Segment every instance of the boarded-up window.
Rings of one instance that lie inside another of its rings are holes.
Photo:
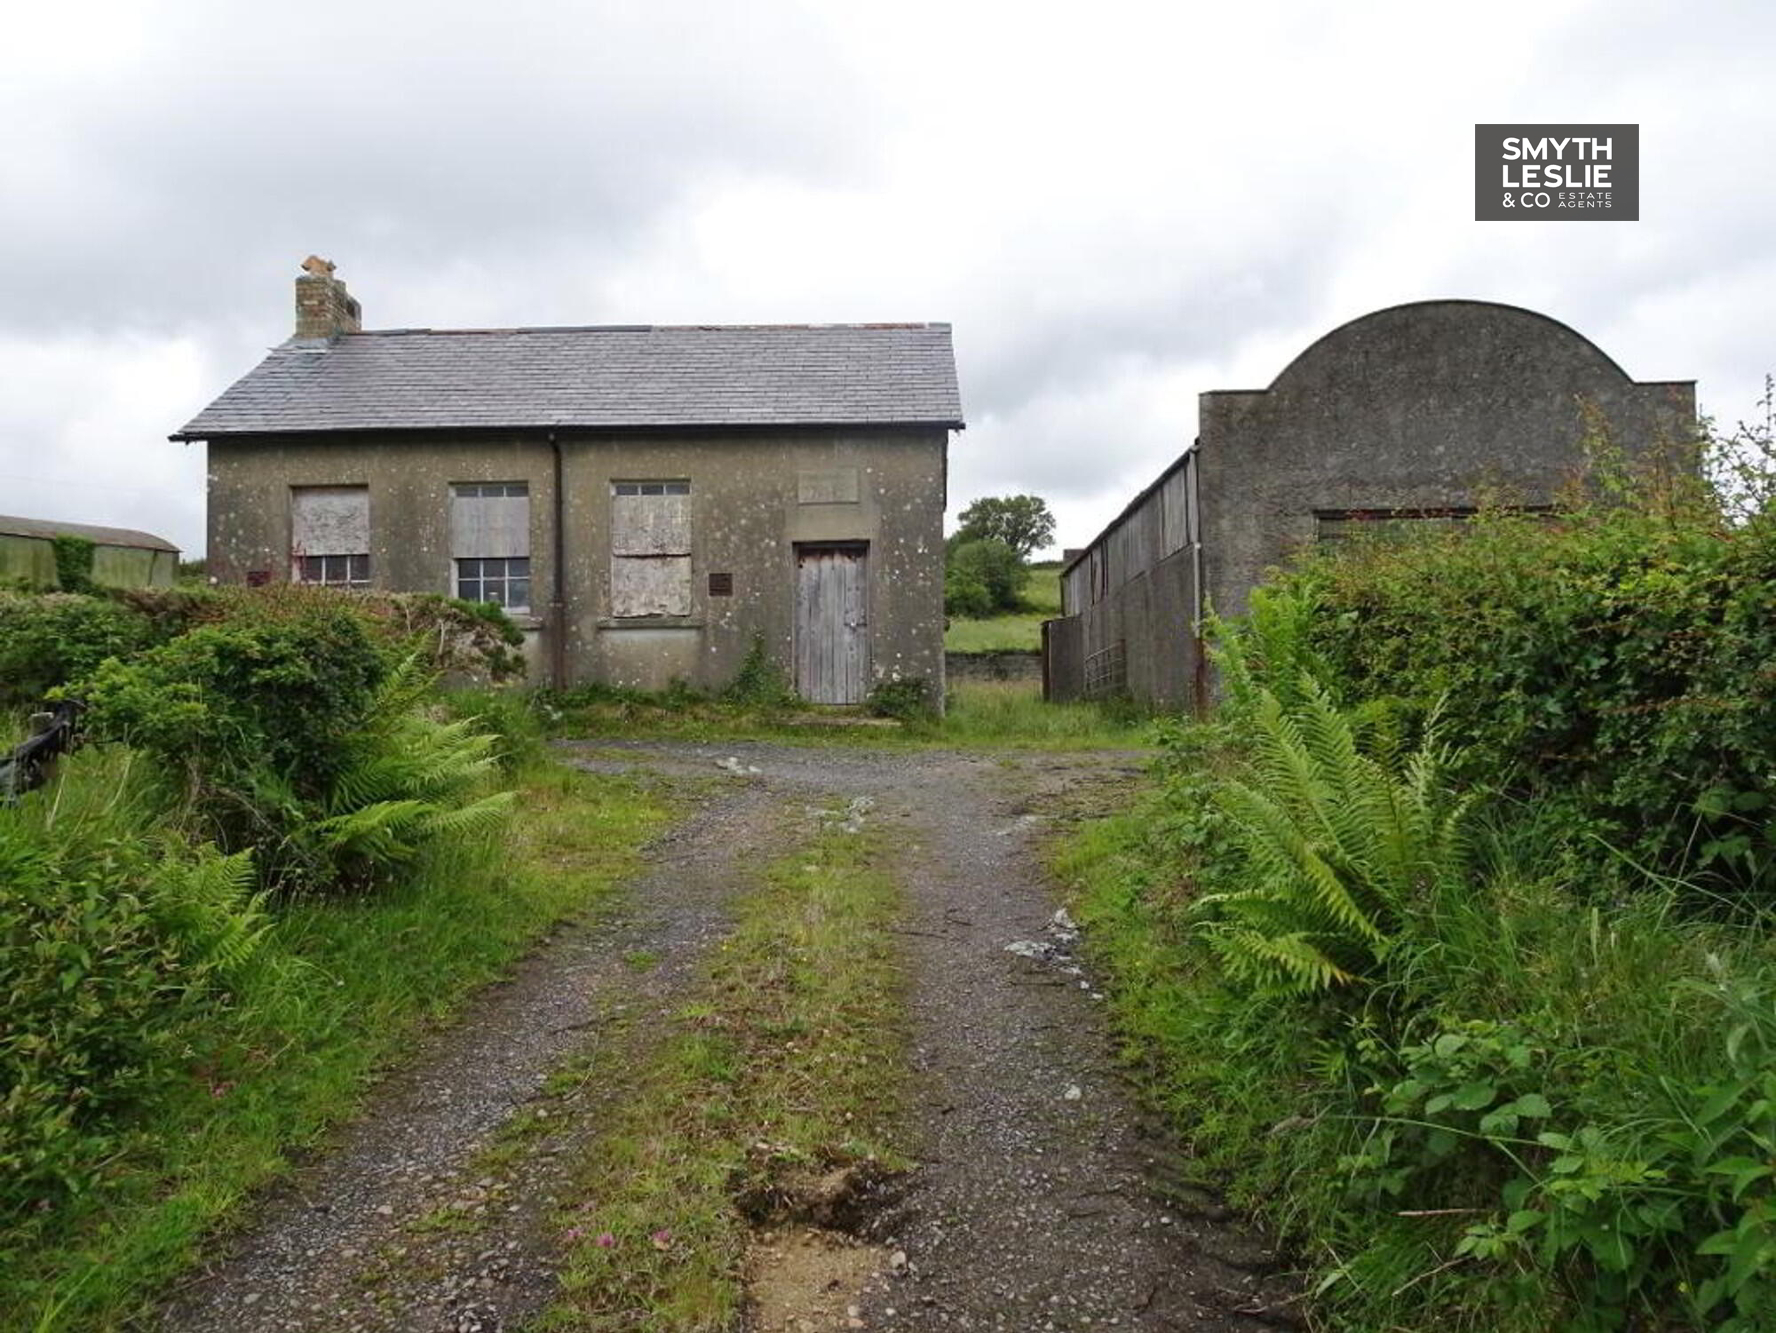
[[[451,534],[456,596],[468,600],[494,603],[510,611],[527,612],[530,606],[530,510],[527,484],[522,482],[460,483],[452,487]]]
[[[612,486],[611,614],[615,618],[690,615],[692,607],[691,570],[691,502],[689,481],[615,481]]]
[[[368,488],[363,486],[294,487],[292,491],[292,581],[367,589],[370,579],[370,560]]]

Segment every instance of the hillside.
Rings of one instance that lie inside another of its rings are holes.
[[[1034,563],[1024,597],[1024,609],[1018,613],[979,619],[962,617],[951,618],[945,633],[945,647],[947,651],[978,652],[1013,650],[1039,650],[1042,621],[1059,616],[1061,603],[1059,579],[1060,561]]]

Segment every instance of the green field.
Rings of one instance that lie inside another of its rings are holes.
[[[1031,575],[1024,594],[1025,609],[1017,613],[982,619],[957,617],[950,620],[945,636],[945,650],[959,652],[981,652],[1011,650],[1036,650],[1041,647],[1041,623],[1060,614],[1059,562],[1043,562],[1031,566]]]

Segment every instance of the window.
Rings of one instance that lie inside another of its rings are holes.
[[[456,596],[466,600],[491,603],[511,612],[527,612],[530,607],[530,513],[528,484],[524,482],[478,482],[454,484],[452,488],[451,536]]]
[[[353,589],[367,589],[370,585],[370,557],[368,488],[363,486],[320,486],[292,488],[291,553],[291,579],[296,582]]]
[[[511,611],[527,610],[530,605],[529,558],[505,557],[501,558],[461,558],[457,560],[457,596],[465,600],[491,603]]]
[[[690,529],[690,482],[682,480],[612,482],[611,614],[613,618],[690,615],[692,607]]]
[[[349,555],[315,555],[303,557],[300,581],[304,583],[366,590],[369,586],[369,558],[367,554]]]

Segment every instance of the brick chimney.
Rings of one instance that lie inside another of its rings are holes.
[[[296,340],[329,340],[343,333],[361,330],[361,310],[358,301],[350,296],[344,283],[334,276],[335,264],[311,254],[302,264],[304,273],[295,280],[296,296]]]

